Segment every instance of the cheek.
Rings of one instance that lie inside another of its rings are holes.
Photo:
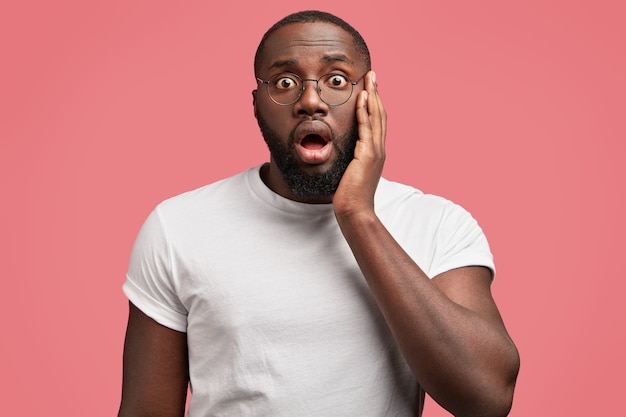
[[[281,124],[284,119],[282,112],[283,109],[277,106],[272,102],[268,103],[264,97],[263,99],[257,99],[256,105],[255,109],[258,116],[261,117],[268,123],[275,127]]]
[[[281,136],[288,136],[293,128],[292,123],[290,123],[291,117],[288,108],[276,106],[273,102],[270,106],[257,99],[257,104],[255,109],[257,120],[261,119],[272,131]]]
[[[352,129],[356,122],[356,111],[355,106],[348,106],[349,103],[346,103],[346,107],[337,112],[333,115],[337,129],[344,133]]]

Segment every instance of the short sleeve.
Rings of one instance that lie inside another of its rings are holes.
[[[443,211],[440,224],[437,232],[435,260],[431,270],[432,277],[452,269],[467,266],[483,266],[489,268],[492,272],[492,276],[495,276],[495,266],[492,253],[485,235],[475,219],[464,209],[460,206],[450,202]]]
[[[147,218],[138,234],[133,247],[126,279],[122,289],[127,298],[144,313],[162,325],[178,331],[185,332],[187,325],[187,313],[177,294],[176,287],[171,265],[171,252],[168,242],[166,228],[157,207]]]

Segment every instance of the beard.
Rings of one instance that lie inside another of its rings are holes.
[[[289,136],[288,141],[285,145],[277,133],[271,129],[266,121],[261,115],[257,115],[258,124],[272,157],[280,171],[282,178],[295,196],[305,198],[327,197],[334,194],[345,171],[354,157],[354,152],[358,138],[358,129],[356,121],[352,128],[345,135],[337,137],[329,126],[332,136],[331,144],[336,154],[336,158],[329,169],[320,173],[310,173],[305,171],[302,165],[294,158],[295,144],[294,129]]]

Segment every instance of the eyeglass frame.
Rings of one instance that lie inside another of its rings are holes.
[[[355,81],[353,81],[347,76],[340,73],[332,72],[323,75],[317,79],[305,79],[295,73],[289,72],[284,72],[271,76],[269,79],[265,80],[257,76],[255,76],[257,83],[264,83],[267,87],[266,91],[269,97],[275,104],[282,106],[289,106],[294,104],[300,100],[305,89],[305,84],[304,83],[308,81],[316,83],[316,91],[321,100],[329,106],[334,107],[341,106],[350,100],[354,91],[354,87],[364,78],[367,73],[365,73]],[[343,76],[351,83],[351,91],[347,98],[344,102],[337,104],[330,104],[321,96],[321,89],[319,86],[319,81],[323,78],[334,74]],[[293,101],[286,104],[278,102],[271,94],[269,90],[270,88],[270,79],[281,75],[292,75],[301,81],[301,86],[297,98]]]

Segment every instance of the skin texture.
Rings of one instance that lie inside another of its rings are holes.
[[[273,134],[272,140],[285,146],[296,140],[302,122],[324,123],[332,133],[330,139],[336,141],[325,158],[318,161],[304,160],[294,147],[290,151],[302,171],[311,175],[324,175],[337,161],[338,148],[354,146],[344,139],[356,125],[358,134],[354,154],[334,193],[304,196],[291,190],[273,157],[261,170],[262,178],[268,187],[285,198],[308,203],[332,203],[338,224],[401,351],[422,389],[455,416],[505,416],[509,412],[519,365],[518,353],[505,328],[490,291],[491,272],[483,267],[463,267],[443,273],[431,280],[394,240],[374,213],[374,195],[385,161],[386,114],[378,92],[376,78],[359,56],[348,33],[336,26],[326,23],[299,23],[285,26],[274,33],[268,41],[256,75],[265,80],[277,72],[289,71],[311,80],[332,71],[341,71],[355,81],[365,73],[348,102],[341,106],[330,107],[321,100],[312,83],[307,84],[300,100],[291,106],[279,106],[272,102],[262,87],[253,92],[254,113]],[[124,385],[120,416],[176,416],[184,414],[187,374],[186,335],[162,327],[131,305],[124,357]]]
[[[183,416],[187,392],[188,378],[187,340],[186,334],[172,330],[159,324],[147,316],[131,303],[129,303],[129,318],[124,349],[122,399],[119,413],[120,417],[136,417],[151,416],[156,417]]]

